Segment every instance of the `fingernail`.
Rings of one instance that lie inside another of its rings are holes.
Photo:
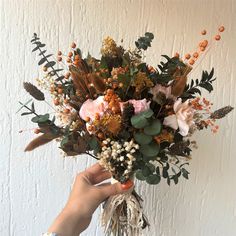
[[[134,184],[132,180],[129,180],[125,182],[126,183],[121,184],[121,186],[123,190],[127,190],[131,188]]]

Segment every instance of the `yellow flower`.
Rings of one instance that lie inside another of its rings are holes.
[[[103,45],[101,49],[101,54],[104,56],[112,57],[116,57],[117,55],[117,45],[115,41],[110,37],[109,36],[107,37],[103,40]]]
[[[144,72],[138,72],[134,80],[133,81],[132,86],[136,87],[135,88],[135,92],[140,94],[144,89],[153,87],[154,85],[153,83],[147,76]]]

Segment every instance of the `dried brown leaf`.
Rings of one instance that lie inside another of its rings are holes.
[[[45,133],[41,135],[31,141],[26,147],[24,151],[25,151],[25,152],[34,150],[34,149],[47,143],[58,137],[59,136],[56,136],[50,133]]]

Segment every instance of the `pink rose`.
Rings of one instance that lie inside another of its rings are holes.
[[[150,100],[148,103],[146,99],[139,100],[131,99],[133,100],[128,100],[128,102],[132,104],[134,106],[134,110],[135,114],[137,114],[144,111],[148,110],[150,107]],[[123,112],[123,104],[125,103],[120,103],[121,109]]]
[[[80,117],[84,120],[88,117],[92,120],[96,119],[95,118],[95,114],[97,113],[101,116],[102,116],[107,108],[108,105],[107,102],[104,101],[104,96],[99,96],[98,98],[94,100],[90,99],[86,100],[82,105],[79,112]]]
[[[172,128],[176,130],[179,128],[179,132],[182,136],[186,136],[188,134],[189,130],[190,127],[194,124],[193,120],[194,110],[190,104],[189,105],[189,100],[186,100],[183,104],[181,98],[180,98],[174,103],[174,107],[175,114],[165,117],[163,124]]]

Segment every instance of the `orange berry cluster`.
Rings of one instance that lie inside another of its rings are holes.
[[[211,113],[211,106],[214,105],[207,100],[208,99],[202,98],[202,101],[199,97],[191,101],[191,103],[192,107],[196,110],[203,111],[209,116]],[[204,125],[206,127],[210,127],[212,132],[215,133],[218,131],[219,127],[218,125],[215,125],[215,120],[213,119],[208,118],[205,120],[201,120],[201,122],[200,123]]]
[[[188,53],[185,54],[184,59],[187,60],[188,60],[189,65],[194,65],[197,59],[199,58],[200,54],[204,52],[209,45],[209,43],[207,39],[203,39],[205,40],[200,41],[198,45],[198,49],[193,53],[192,54]],[[215,40],[218,41],[222,38],[221,37],[220,33],[224,32],[225,28],[224,26],[220,26],[218,29],[218,32],[214,37]],[[201,31],[201,35],[206,35],[207,33],[207,31],[205,29]],[[180,56],[178,52],[176,52],[174,56],[179,58]]]
[[[115,114],[117,114],[121,112],[120,105],[120,100],[121,100],[118,96],[114,91],[113,89],[107,89],[105,93],[104,100],[105,101],[108,103],[108,108]]]
[[[81,58],[76,52],[76,43],[73,42],[71,45],[71,51],[69,51],[68,55],[67,53],[66,61],[68,64],[72,64],[77,67],[79,67],[79,66],[81,62]],[[63,55],[61,51],[58,51],[57,55],[57,59],[60,63],[61,62],[63,58],[62,57]]]

